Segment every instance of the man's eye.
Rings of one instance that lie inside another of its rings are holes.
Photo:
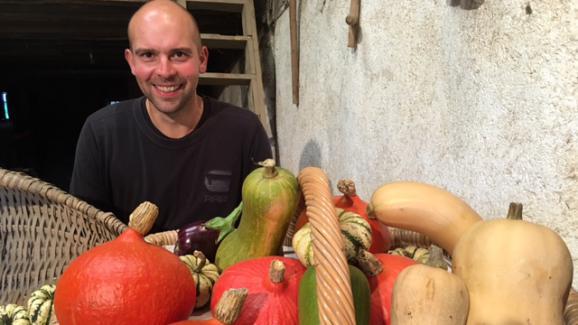
[[[183,59],[188,57],[189,56],[188,53],[187,53],[183,51],[178,51],[173,53],[173,57],[177,59]]]
[[[154,56],[152,52],[142,52],[140,55],[140,57],[147,59],[149,59],[153,57]]]

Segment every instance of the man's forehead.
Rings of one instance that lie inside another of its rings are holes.
[[[195,21],[191,14],[180,6],[170,1],[156,1],[151,3],[145,4],[141,10],[134,15],[129,22],[128,31],[129,40],[133,46],[135,42],[141,42],[143,37],[159,42],[164,39],[177,38],[185,41],[191,40],[192,44],[200,45],[200,35]],[[190,44],[182,44],[187,46]]]

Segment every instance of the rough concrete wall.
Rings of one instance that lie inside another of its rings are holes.
[[[574,287],[578,288],[578,55],[578,2],[571,0],[546,1],[488,0],[478,10],[468,11],[448,6],[445,1],[362,1],[361,20],[362,39],[356,51],[347,48],[347,27],[345,19],[349,9],[349,1],[314,0],[300,2],[300,106],[292,106],[288,11],[276,22],[273,42],[275,55],[277,128],[281,164],[296,173],[305,166],[321,166],[335,183],[339,178],[352,178],[357,182],[359,195],[368,199],[374,190],[383,183],[399,180],[414,180],[438,185],[460,196],[486,218],[505,216],[510,201],[523,202],[525,219],[551,227],[562,236],[572,252],[575,268]]]

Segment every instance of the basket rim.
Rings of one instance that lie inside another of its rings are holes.
[[[111,212],[106,212],[99,209],[50,183],[22,172],[5,169],[0,166],[0,188],[16,190],[34,194],[77,211],[94,218],[106,228],[117,236],[121,234],[128,226],[123,223]]]

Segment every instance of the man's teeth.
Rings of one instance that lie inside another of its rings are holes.
[[[156,88],[163,92],[171,92],[175,91],[180,87],[176,86],[158,86],[157,84]]]

